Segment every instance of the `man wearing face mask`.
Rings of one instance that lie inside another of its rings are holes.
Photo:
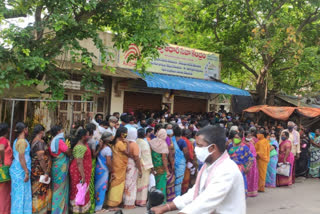
[[[292,148],[291,152],[294,154],[295,158],[295,159],[299,159],[301,151],[300,148],[300,135],[298,131],[294,129],[295,124],[291,121],[289,121],[288,124],[287,129],[283,130],[281,134],[284,132],[288,132],[289,134],[289,139],[288,139],[291,143],[292,144]],[[282,140],[280,138],[280,143],[278,144],[281,144]]]
[[[180,128],[183,129],[188,129],[188,124],[189,126],[188,121],[186,116],[182,116],[181,119],[181,123],[179,125]]]
[[[152,209],[156,214],[160,214],[176,210],[182,210],[178,213],[195,214],[202,213],[203,214],[218,213],[229,214],[246,214],[246,206],[244,184],[242,175],[238,167],[230,158],[225,148],[225,130],[220,127],[206,126],[197,133],[195,152],[198,159],[205,163],[198,174],[195,185],[185,194],[174,199],[174,201],[164,205],[153,208]]]

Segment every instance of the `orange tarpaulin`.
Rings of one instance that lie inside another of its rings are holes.
[[[311,117],[312,118],[320,116],[320,108],[303,107],[302,107],[298,107],[297,110],[299,113],[307,117]]]
[[[276,119],[283,120],[288,120],[292,113],[296,110],[297,110],[297,112],[307,117],[313,118],[316,117],[320,116],[320,109],[318,108],[304,107],[283,107],[273,106],[262,105],[258,106],[254,106],[244,110],[244,112],[255,113],[262,111],[263,112],[269,116]]]

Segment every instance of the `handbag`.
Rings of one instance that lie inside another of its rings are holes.
[[[81,184],[83,183],[80,183],[76,185],[77,187],[78,192],[77,193],[75,199],[75,205],[79,206],[83,206],[85,204],[85,200],[87,189],[87,183]]]
[[[6,182],[11,180],[10,174],[9,171],[10,166],[8,166],[2,165],[4,166],[0,166],[0,183]]]
[[[290,176],[291,167],[290,163],[278,163],[277,170],[276,170],[278,175],[280,175],[288,177]]]

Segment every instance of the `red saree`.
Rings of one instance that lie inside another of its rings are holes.
[[[295,161],[293,153],[291,152],[290,153],[286,160],[284,160],[286,150],[290,150],[291,151],[292,147],[292,145],[290,141],[288,140],[281,142],[279,146],[279,154],[278,163],[289,162],[291,166],[291,170],[290,175],[289,177],[278,175],[276,177],[276,182],[278,187],[283,186],[289,186],[293,184],[293,178],[294,174],[293,173],[294,167],[294,163]]]
[[[81,206],[79,206],[75,205],[75,198],[78,190],[77,189],[76,185],[80,183],[81,177],[77,164],[76,158],[83,158],[83,164],[85,176],[85,181],[89,187],[89,185],[91,180],[92,160],[91,155],[91,151],[87,144],[85,147],[84,145],[76,145],[73,150],[73,157],[77,157],[72,160],[70,167],[70,202],[71,206],[70,208],[73,213],[87,213],[89,210],[91,206],[90,197],[90,191],[87,191],[87,193],[85,199],[85,205]]]

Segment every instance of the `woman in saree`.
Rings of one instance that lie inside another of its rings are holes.
[[[141,159],[142,173],[142,177],[138,178],[137,185],[137,191],[136,200],[135,204],[138,206],[146,206],[148,195],[148,188],[149,184],[150,174],[153,168],[152,158],[151,154],[151,150],[149,144],[144,140],[145,138],[145,130],[141,128],[141,129],[138,130],[138,138],[136,142],[138,145],[141,152]]]
[[[318,128],[315,132],[315,137],[310,140],[311,143],[310,148],[311,155],[310,162],[309,173],[310,177],[315,178],[319,178],[320,176],[320,131]]]
[[[270,136],[270,160],[268,164],[266,179],[266,187],[275,188],[276,186],[276,172],[278,160],[278,155],[279,145],[276,139],[276,137],[274,133],[273,132]]]
[[[94,213],[95,211],[95,178],[96,160],[98,154],[99,154],[101,147],[102,149],[102,144],[100,147],[98,144],[99,140],[98,142],[94,137],[94,132],[96,129],[96,125],[93,123],[88,123],[85,128],[89,132],[88,145],[91,151],[92,157],[92,168],[90,186],[89,184],[90,196],[91,206],[89,212],[90,213]]]
[[[10,168],[11,184],[11,214],[32,214],[32,200],[31,185],[30,176],[31,168],[30,145],[26,138],[27,133],[28,135],[28,129],[26,125],[22,122],[18,122],[15,129],[17,136],[18,136],[13,145],[13,154],[14,158],[12,164]]]
[[[181,130],[178,126],[174,128],[174,137],[172,137],[172,141],[174,146],[175,152],[175,191],[176,197],[181,195],[182,185],[182,184],[184,177],[186,166],[186,159],[188,159],[188,150],[186,142],[182,139],[181,138],[182,132]]]
[[[107,211],[102,209],[104,204],[105,196],[108,189],[109,175],[110,169],[111,171],[112,161],[112,151],[110,147],[110,142],[111,142],[113,138],[112,133],[106,132],[102,134],[101,139],[102,144],[101,149],[97,157],[97,162],[95,172],[95,212],[103,212]]]
[[[169,151],[168,158],[168,167],[170,175],[171,176],[167,176],[167,192],[166,190],[167,196],[167,202],[169,202],[173,201],[176,196],[175,193],[175,149],[171,138],[173,137],[173,128],[172,124],[168,124],[166,128],[167,134],[168,135],[166,139]]]
[[[181,193],[183,194],[187,192],[190,187],[191,177],[191,170],[193,175],[195,174],[195,166],[194,168],[195,163],[194,156],[195,156],[194,152],[194,148],[193,145],[189,139],[192,135],[192,131],[189,129],[185,129],[182,133],[182,139],[186,142],[188,150],[188,154],[187,165],[185,172],[183,181],[182,185],[182,189]]]
[[[290,176],[288,177],[277,174],[276,179],[277,187],[285,186],[289,186],[292,185],[293,181],[293,173],[294,163],[295,159],[293,153],[291,152],[292,146],[291,142],[287,139],[289,139],[289,132],[285,131],[281,133],[281,139],[282,141],[279,146],[279,150],[278,163],[282,163],[284,164],[289,163],[291,167],[290,168]]]
[[[50,131],[53,138],[51,141],[49,149],[52,159],[52,167],[51,174],[52,182],[51,180],[53,193],[52,194],[52,214],[66,214],[70,211],[68,210],[69,196],[69,181],[68,170],[69,160],[68,156],[71,156],[71,151],[65,142],[64,135],[61,126],[54,126]]]
[[[246,193],[247,193],[247,182],[246,175],[250,170],[253,164],[254,158],[248,146],[242,142],[240,135],[235,131],[231,131],[228,138],[232,140],[228,147],[228,152],[230,156],[230,157],[238,166],[243,176]]]
[[[8,124],[4,123],[1,123],[0,126],[0,169],[1,167],[5,167],[7,168],[11,165],[12,161],[12,156],[13,154],[12,149],[10,143],[8,139],[9,132],[9,128]],[[11,204],[11,199],[10,195],[11,191],[11,182],[9,179],[8,181],[4,181],[0,183],[0,213],[5,214],[10,214]]]
[[[90,191],[87,191],[85,197],[85,201],[84,205],[80,206],[75,204],[76,195],[78,191],[77,187],[78,183],[90,185],[91,178],[92,166],[91,151],[88,145],[89,133],[86,129],[82,129],[78,131],[75,142],[77,142],[73,149],[73,159],[70,165],[70,211],[73,213],[88,213],[91,207]]]
[[[171,176],[168,167],[168,161],[167,156],[169,153],[168,147],[166,141],[167,133],[165,129],[160,129],[154,139],[150,141],[151,151],[153,164],[154,166],[156,184],[156,188],[161,191],[164,195],[164,204],[166,201],[166,192],[167,176]]]
[[[258,187],[259,175],[256,158],[257,154],[255,149],[253,135],[250,133],[252,132],[246,132],[245,135],[245,144],[249,147],[250,151],[253,156],[253,163],[251,168],[247,174],[246,175],[248,190],[247,196],[250,197],[256,197],[258,194]]]
[[[259,134],[257,134],[257,137],[259,141],[255,144],[255,147],[257,155],[257,161],[259,173],[259,186],[258,191],[260,192],[264,192],[265,190],[265,183],[267,171],[268,164],[270,160],[270,146],[269,142],[265,137],[265,133],[263,129],[260,129]]]
[[[44,134],[45,128],[41,125],[36,125],[33,130],[32,134],[31,153],[32,162],[31,169],[31,173],[32,195],[32,207],[33,213],[42,214],[46,214],[51,211],[52,193],[51,184],[46,184],[39,181],[41,176],[45,175],[45,181],[48,181],[50,176],[51,170],[52,165],[51,158],[49,151],[43,139],[45,132]]]
[[[131,209],[135,208],[136,195],[137,191],[137,180],[142,177],[142,169],[141,165],[140,156],[141,156],[139,147],[137,143],[136,144],[137,134],[137,129],[129,126],[128,130],[128,134],[126,139],[129,143],[129,150],[130,150],[127,168],[126,174],[125,187],[123,200],[124,208],[127,209]]]
[[[108,196],[107,205],[110,207],[118,207],[122,203],[124,190],[125,186],[126,173],[128,161],[129,153],[129,147],[128,142],[126,139],[128,130],[124,127],[120,127],[117,131],[115,137],[111,143],[110,142],[113,155],[112,162],[111,178],[110,187],[108,192]]]

